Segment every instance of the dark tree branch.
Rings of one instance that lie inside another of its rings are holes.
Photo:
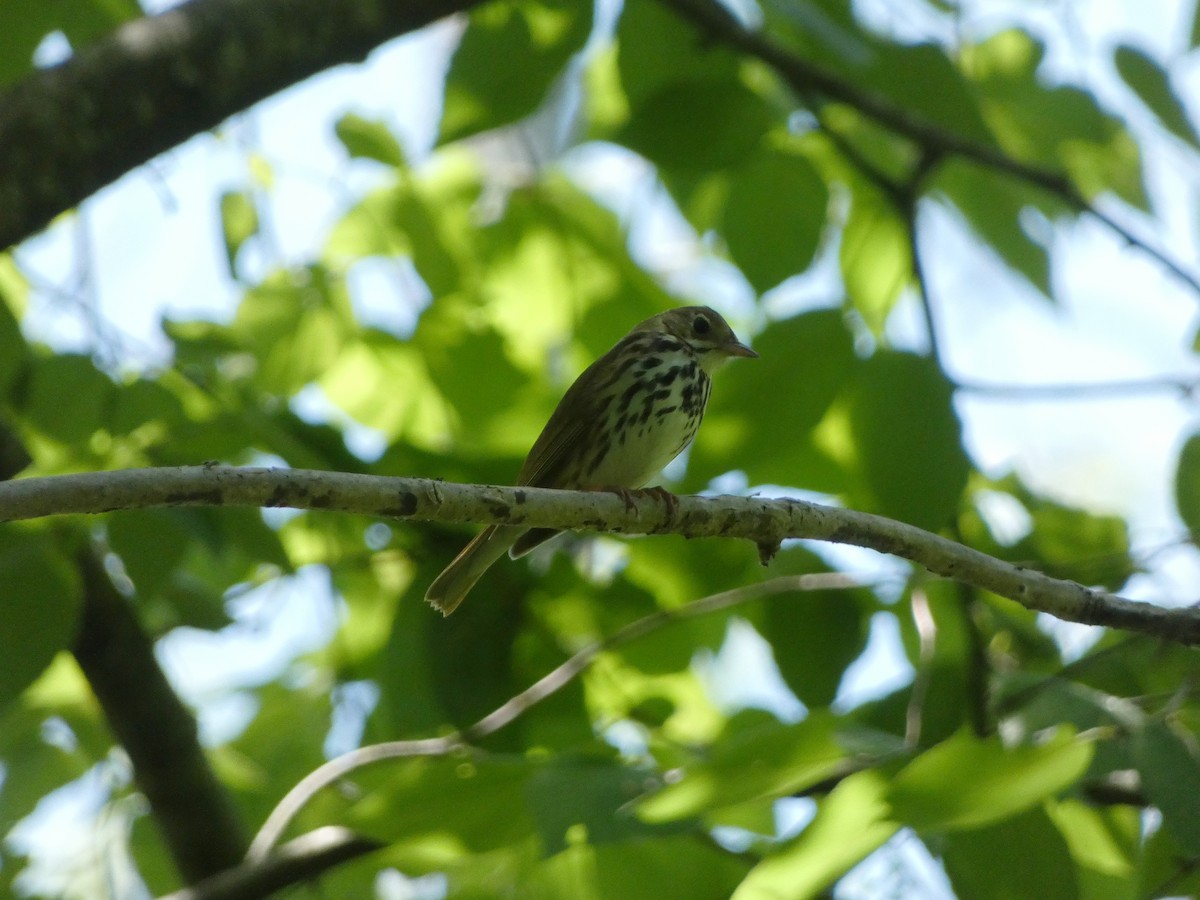
[[[766,559],[784,539],[799,538],[850,544],[905,558],[941,576],[973,585],[1061,619],[1137,632],[1188,645],[1200,644],[1200,608],[1167,608],[1131,600],[1000,560],[916,527],[875,515],[790,498],[769,500],[752,497],[677,497],[674,511],[660,498],[645,495],[627,503],[612,493],[450,484],[429,479],[388,477],[347,473],[212,466],[128,470],[35,478],[0,483],[0,522],[70,513],[93,513],[158,506],[231,506],[284,507],[347,512],[421,521],[492,523],[637,534],[674,533],[692,537],[744,538],[755,543]]]
[[[129,756],[138,785],[150,805],[154,819],[184,880],[192,884],[238,864],[249,842],[231,801],[211,770],[198,741],[195,720],[176,695],[155,659],[152,642],[144,633],[130,604],[117,592],[104,569],[89,551],[78,554],[83,584],[83,610],[73,653],[103,710],[112,731]]]
[[[313,879],[340,864],[380,849],[384,845],[339,826],[324,826],[301,836],[281,846],[268,858],[254,862],[247,862],[213,876],[197,884],[166,896],[159,900],[256,900],[267,897],[284,888]]]
[[[36,71],[0,95],[0,249],[24,239],[116,178],[177,144],[282,89],[336,64],[360,61],[377,45],[476,4],[476,0],[192,0],[164,14],[132,21],[58,66]]]
[[[711,38],[757,58],[771,67],[802,97],[816,93],[848,105],[892,131],[915,142],[929,154],[957,156],[1044,190],[1077,211],[1094,217],[1130,245],[1140,249],[1200,295],[1200,279],[1163,251],[1153,246],[1087,201],[1065,173],[1018,160],[991,146],[972,140],[916,114],[880,95],[853,85],[781,46],[758,32],[747,30],[718,0],[659,0]]]

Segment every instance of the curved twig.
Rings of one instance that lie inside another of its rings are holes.
[[[294,817],[316,794],[352,771],[386,760],[417,757],[442,756],[471,750],[469,745],[505,727],[531,708],[563,688],[585,670],[599,654],[631,642],[674,622],[700,616],[758,599],[782,593],[817,590],[844,589],[858,586],[856,582],[839,573],[817,573],[781,577],[715,594],[674,610],[660,611],[631,622],[610,636],[584,647],[542,678],[470,726],[454,734],[432,739],[388,742],[366,746],[346,753],[322,765],[301,780],[275,807],[252,842],[246,858],[252,862],[266,859]]]

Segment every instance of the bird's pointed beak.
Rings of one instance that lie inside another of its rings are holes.
[[[758,358],[760,355],[750,348],[735,339],[731,343],[727,344],[722,348],[725,353],[731,357]]]

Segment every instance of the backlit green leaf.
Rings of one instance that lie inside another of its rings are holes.
[[[1193,434],[1187,440],[1181,450],[1175,476],[1174,493],[1176,509],[1186,525],[1194,536],[1200,535],[1200,434]]]
[[[712,747],[708,755],[684,767],[682,776],[638,804],[639,816],[648,822],[667,822],[693,817],[711,810],[738,805],[752,800],[785,796],[828,777],[846,766],[847,755],[837,742],[835,720],[831,715],[814,713],[805,721],[792,725],[751,717],[747,727],[732,731]]]
[[[245,242],[255,235],[259,229],[259,220],[254,198],[250,193],[242,191],[222,193],[220,200],[220,208],[227,264],[230,276],[234,278],[238,277],[237,260],[238,252]]]
[[[446,82],[440,138],[441,144],[513,122],[533,112],[547,94],[553,82],[572,55],[580,49],[591,30],[591,5],[561,0],[512,0],[477,7],[471,14],[468,27],[453,58]]]
[[[815,818],[797,837],[785,842],[754,867],[733,895],[733,900],[775,900],[780,897],[801,898],[816,898],[846,872],[881,846],[898,830],[899,825],[890,818],[886,800],[887,782],[883,774],[874,770],[866,770],[852,775],[842,781],[821,801]]]
[[[999,738],[979,739],[965,729],[922,754],[898,773],[885,794],[893,817],[925,833],[976,828],[995,823],[1027,810],[1069,788],[1084,774],[1092,757],[1094,746],[1062,728],[1054,737],[1034,746],[1005,747]]]
[[[941,854],[948,876],[957,896],[977,898],[981,900],[1021,900],[1034,896],[1048,900],[1076,900],[1081,896],[1074,861],[1063,836],[1043,809],[1033,808],[1012,818],[977,829],[956,831],[946,836]]]
[[[336,136],[343,145],[351,157],[375,160],[390,166],[400,167],[406,163],[402,147],[389,127],[382,121],[368,119],[353,113],[347,113],[337,120],[334,126]]]
[[[26,687],[36,679],[59,651],[66,649],[75,636],[81,594],[78,574],[49,538],[26,531],[15,525],[3,527],[3,538],[0,542],[0,594],[4,599],[6,625],[0,631],[0,656],[6,661],[0,668],[0,709],[4,708]]]
[[[874,331],[881,333],[886,319],[903,290],[912,280],[911,246],[907,226],[890,204],[873,192],[865,193],[861,191],[856,194],[842,236],[840,251],[842,275],[849,301]]]

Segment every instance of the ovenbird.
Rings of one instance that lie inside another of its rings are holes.
[[[631,489],[639,489],[689,445],[698,430],[709,397],[711,373],[730,357],[757,357],[755,352],[740,342],[723,318],[711,308],[697,306],[669,310],[639,324],[577,378],[563,397],[529,453],[516,483],[521,486],[590,490],[613,490],[624,495]],[[481,575],[507,551],[515,560],[555,534],[554,529],[491,525],[474,538],[430,585],[425,599],[446,616],[455,610]]]

